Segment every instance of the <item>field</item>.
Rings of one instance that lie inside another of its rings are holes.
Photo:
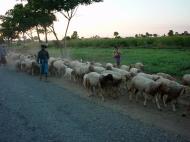
[[[121,64],[127,64],[125,65],[132,64],[138,62],[142,62],[145,66],[145,72],[150,73],[164,72],[178,77],[181,77],[183,74],[190,73],[190,51],[188,48],[184,49],[172,49],[146,48],[126,48],[122,47],[121,50],[122,55],[121,60]],[[105,63],[109,62],[114,63],[114,60],[112,56],[113,52],[113,48],[96,48],[84,47],[82,48],[68,48],[69,52],[69,56],[73,59],[77,59],[79,60],[81,59],[85,61],[94,61],[98,62]],[[60,54],[60,49],[52,47],[48,49],[52,57],[53,56],[59,56]]]

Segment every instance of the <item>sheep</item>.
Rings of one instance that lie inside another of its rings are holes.
[[[64,63],[64,65],[69,66],[71,62],[71,61],[67,59],[63,59]]]
[[[121,65],[120,69],[127,71],[131,70],[130,69],[130,67],[126,65]]]
[[[31,71],[32,75],[39,75],[40,73],[40,65],[36,62],[32,62]]]
[[[125,89],[127,84],[129,80],[133,77],[132,73],[129,72],[121,69],[115,68],[113,68],[112,71],[116,72],[116,73],[121,75],[122,79],[124,84],[122,85],[126,86],[124,87]]]
[[[96,94],[98,89],[99,91],[100,87],[100,76],[102,76],[98,73],[94,72],[90,72],[90,73],[84,75],[83,79],[83,83],[84,87],[88,90],[89,93],[90,91],[89,95],[90,97],[92,93],[92,96],[94,91]],[[98,94],[102,95],[101,96],[103,101],[104,101],[104,98],[102,94],[98,92]]]
[[[155,81],[159,79],[160,77],[161,76],[148,74],[141,72],[137,74],[140,75],[153,80]]]
[[[144,70],[144,66],[143,63],[138,62],[138,63],[135,64],[135,68],[140,69],[142,72]]]
[[[170,102],[171,102],[173,111],[176,111],[175,104],[177,102],[177,98],[185,93],[185,86],[182,85],[174,81],[172,81],[168,79],[164,78],[161,78],[156,81],[157,82],[161,84],[160,86],[159,93],[163,101],[165,107],[167,106],[166,104]]]
[[[15,67],[17,72],[20,71],[21,71],[21,62],[18,58],[16,61],[15,59]]]
[[[127,80],[126,79],[125,77],[120,74],[120,73],[109,70],[106,70],[100,74],[103,76],[112,76],[111,80],[107,80],[107,82],[107,84],[105,83],[106,81],[102,80],[104,81],[103,85],[102,87],[104,88],[104,92],[108,94],[109,95],[110,95],[115,98],[118,97],[118,96],[121,92],[121,88],[123,87],[123,81]]]
[[[157,75],[170,80],[175,81],[176,81],[176,79],[170,75],[165,73],[157,73]]]
[[[190,74],[185,74],[182,78],[182,82],[185,86],[186,85],[190,86]]]
[[[104,67],[98,66],[92,66],[91,70],[94,72],[101,73],[106,70]]]
[[[112,70],[113,66],[113,64],[109,63],[106,64],[106,69],[108,70]]]
[[[102,67],[104,66],[100,63],[97,62],[93,64],[95,66]]]
[[[33,75],[32,72],[32,64],[37,61],[33,59],[31,59],[27,57],[27,58],[21,61],[21,71],[23,71],[29,73]]]
[[[159,104],[158,97],[158,91],[160,84],[160,83],[154,81],[141,75],[138,75],[134,77],[133,78],[131,81],[131,91],[134,91],[134,94],[136,94],[136,102],[137,100],[137,94],[138,92],[144,95],[144,106],[146,106],[147,102],[148,95],[149,96],[153,96],[155,98],[157,107],[160,111],[161,109],[161,108]],[[132,100],[132,94],[130,94],[130,100]]]
[[[60,60],[57,60],[53,62],[53,68],[54,66],[56,76],[59,76],[60,77],[64,75],[65,73],[66,66],[64,65],[64,61]]]
[[[136,68],[141,71],[145,70],[144,69],[144,65],[140,62],[138,62],[134,64],[130,64],[129,67],[130,68]]]
[[[71,61],[68,66],[69,67],[73,69],[74,68],[83,64],[77,60],[73,61]]]
[[[72,80],[73,72],[74,72],[73,69],[72,69],[68,67],[66,67],[64,77],[65,78]]]
[[[134,76],[141,72],[142,71],[136,68],[130,68],[130,69],[129,73],[130,71],[133,76]]]
[[[8,59],[9,59],[13,61],[20,59],[20,57],[21,55],[17,53],[13,52],[9,52],[8,55]]]
[[[92,65],[91,65],[88,63],[77,63],[79,64],[75,64],[74,68],[73,66],[74,73],[73,74],[75,78],[75,80],[77,80],[81,82],[82,82],[83,78],[84,75],[92,71],[93,69],[92,70]]]
[[[49,73],[51,76],[56,75],[56,70],[54,66],[53,67],[54,62],[58,60],[59,59],[53,58],[55,57],[50,57],[48,61],[48,66],[49,70],[48,68],[49,72]]]

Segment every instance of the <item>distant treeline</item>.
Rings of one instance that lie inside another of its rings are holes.
[[[98,47],[107,48],[117,46],[126,47],[130,48],[130,47],[149,48],[190,48],[190,36],[164,36],[162,37],[138,37],[118,38],[97,38],[83,39],[67,40],[67,46],[70,47]]]

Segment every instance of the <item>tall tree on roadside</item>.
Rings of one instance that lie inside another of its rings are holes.
[[[49,13],[50,12],[58,12],[62,14],[67,20],[67,23],[64,36],[64,47],[66,47],[66,38],[69,27],[71,20],[75,15],[79,6],[82,5],[89,5],[96,2],[101,2],[104,0],[27,0],[29,5],[31,5],[36,11],[41,10],[45,10]],[[61,54],[63,55],[63,53],[61,50]]]
[[[9,10],[4,14],[6,15],[1,15],[0,17],[1,23],[0,27],[1,25],[0,31],[1,35],[1,39],[2,37],[3,39],[8,41],[8,43],[14,39],[18,37],[19,33],[17,31],[17,27],[16,22],[14,22],[12,14],[11,16],[12,10]]]

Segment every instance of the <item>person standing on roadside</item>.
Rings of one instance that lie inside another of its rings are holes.
[[[7,63],[6,57],[7,53],[7,50],[5,44],[0,44],[0,67],[1,65],[1,64],[5,66]]]
[[[47,50],[46,52],[47,45],[42,44],[41,46],[41,50],[38,52],[37,59],[37,63],[41,64],[40,65],[40,80],[41,80],[43,75],[45,75],[45,78],[47,82],[48,72],[48,66],[49,54]]]
[[[115,60],[116,65],[119,69],[120,65],[121,54],[119,49],[118,46],[116,46],[114,47],[113,56]]]

